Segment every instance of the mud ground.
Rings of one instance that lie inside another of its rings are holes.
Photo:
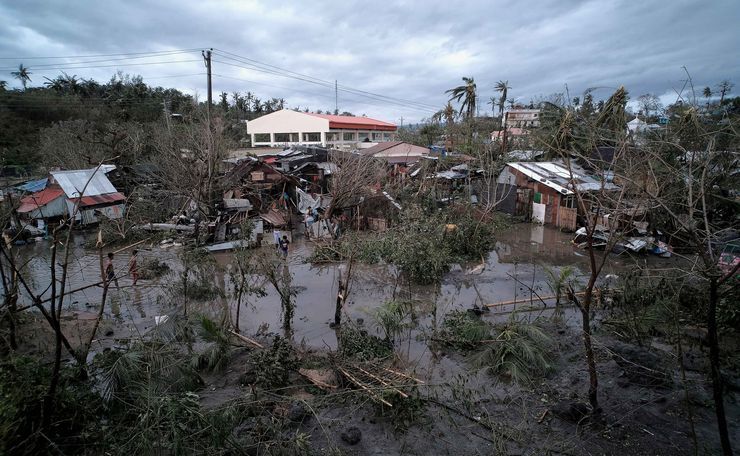
[[[459,265],[448,274],[440,287],[413,287],[403,296],[416,302],[417,324],[396,347],[396,365],[426,382],[416,392],[421,401],[402,413],[381,407],[352,389],[328,394],[307,385],[303,377],[295,377],[293,386],[282,393],[287,403],[294,400],[310,406],[311,413],[290,428],[311,435],[311,447],[320,455],[338,447],[346,454],[370,455],[551,454],[581,455],[620,454],[637,455],[694,454],[688,414],[693,416],[700,454],[716,454],[718,448],[710,386],[701,365],[707,354],[698,343],[694,348],[699,368],[687,371],[685,383],[677,368],[675,349],[665,341],[654,339],[650,352],[657,353],[670,381],[664,386],[643,386],[631,380],[613,347],[619,342],[596,322],[595,341],[600,383],[601,419],[563,419],[563,409],[585,400],[588,378],[583,357],[579,313],[568,309],[558,323],[549,322],[546,328],[557,344],[551,348],[556,360],[553,373],[533,388],[523,388],[474,368],[464,353],[425,343],[424,335],[450,310],[520,298],[530,301],[516,305],[499,306],[483,317],[495,323],[507,320],[515,310],[518,318],[550,318],[553,309],[541,305],[536,297],[550,294],[544,270],[572,266],[586,272],[586,255],[571,244],[569,236],[543,226],[515,225],[499,235],[496,247],[481,264]],[[294,326],[294,341],[306,351],[324,352],[336,349],[336,333],[328,324],[333,317],[337,265],[315,266],[305,263],[313,244],[296,239],[288,259],[294,285],[299,291]],[[125,272],[128,256],[122,252],[115,260],[120,286],[112,289],[99,335],[92,351],[104,350],[133,337],[142,337],[154,327],[154,317],[182,311],[162,303],[173,278],[169,276],[132,286]],[[395,271],[385,266],[359,266],[354,272],[344,318],[360,321],[374,332],[373,310],[397,293]],[[226,373],[205,377],[206,385],[199,394],[205,407],[215,407],[250,393],[250,387],[241,383],[241,365],[249,349],[237,349]],[[99,306],[102,289],[94,287],[73,294],[65,304],[65,330],[73,346],[81,343]],[[245,335],[279,330],[279,297],[268,288],[268,296],[250,301],[241,313],[239,325]],[[76,236],[69,290],[85,286],[100,277],[97,252],[83,249],[84,235]],[[43,242],[18,249],[19,256],[28,263],[38,293],[49,279],[48,243]],[[674,259],[622,256],[613,258],[603,276],[619,274],[635,267],[668,267]],[[47,326],[30,324],[20,336],[35,351],[46,352],[51,345],[51,333],[38,330]],[[725,396],[732,441],[740,442],[740,410],[736,388]],[[234,300],[230,297],[192,306],[191,311],[234,317]],[[151,256],[166,262],[177,271],[177,247],[166,249],[153,246],[140,248],[140,259]],[[351,446],[339,436],[351,426],[361,430],[361,441]],[[222,271],[213,280],[229,291],[228,274]],[[228,268],[231,254],[217,254],[218,263]],[[40,317],[31,311],[25,318],[30,321]],[[438,401],[449,405],[456,411],[440,406]]]

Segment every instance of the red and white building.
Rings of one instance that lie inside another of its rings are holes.
[[[299,112],[287,109],[283,109],[247,122],[247,130],[250,135],[252,147],[278,147],[298,144],[305,145],[320,145],[351,149],[360,148],[374,144],[395,140],[397,125],[366,117],[347,116]]]

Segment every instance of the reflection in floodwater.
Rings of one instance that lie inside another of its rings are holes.
[[[522,313],[523,317],[534,318],[543,313],[542,305],[536,297],[551,294],[547,282],[546,267],[556,272],[563,266],[573,266],[582,274],[588,271],[588,254],[571,243],[572,236],[544,226],[517,224],[498,234],[495,250],[490,252],[484,265],[462,265],[453,269],[439,286],[414,286],[400,294],[414,303],[419,325],[416,331],[427,331],[441,322],[445,314],[451,310],[516,299],[530,300],[523,304],[496,307],[486,318],[504,322],[514,310],[533,307],[538,311]],[[334,319],[337,290],[338,265],[310,265],[303,260],[311,254],[312,244],[296,238],[285,267],[291,277],[291,286],[296,292],[292,333],[295,340],[317,349],[336,348],[336,333],[329,325]],[[178,307],[170,305],[167,299],[161,299],[179,272],[177,252],[156,247],[150,250],[139,248],[140,265],[147,257],[155,257],[171,266],[171,274],[155,280],[141,280],[134,287],[127,273],[128,253],[124,252],[115,256],[114,266],[120,287],[111,287],[109,304],[106,308],[105,317],[114,329],[112,338],[121,339],[145,333],[155,326],[155,317],[177,312]],[[372,332],[376,332],[373,315],[378,306],[393,298],[396,285],[394,270],[388,266],[355,264],[349,286],[351,291],[344,305],[345,318],[360,322]],[[273,333],[281,330],[281,297],[272,286],[266,286],[267,297],[249,299],[249,304],[240,311],[239,327],[244,334],[253,334],[266,327]],[[224,297],[210,302],[188,304],[194,313],[204,313],[230,321],[235,315],[233,287],[226,269],[231,266],[231,253],[218,253],[213,256],[222,269],[213,280],[224,292]],[[84,235],[75,234],[68,291],[99,281],[99,261],[97,251],[83,249]],[[49,243],[41,242],[17,248],[18,257],[27,264],[25,271],[36,293],[47,287],[50,279]],[[96,311],[100,303],[103,288],[93,287],[72,294],[64,301],[65,312],[81,315]],[[402,350],[409,362],[430,368],[437,356],[423,343],[415,342],[417,334],[412,333]],[[602,275],[613,274],[635,267],[637,262],[671,261],[654,257],[619,256],[610,261]],[[565,312],[564,318],[575,326],[579,323],[577,312]]]

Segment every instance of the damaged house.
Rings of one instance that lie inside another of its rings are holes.
[[[578,190],[584,192],[596,192],[603,188],[610,191],[620,189],[612,181],[602,183],[599,179],[588,174],[582,169],[574,169],[573,182],[569,170],[559,162],[552,162],[518,162],[508,163],[497,179],[497,183],[511,186],[516,193],[516,202],[513,215],[521,216],[528,220],[536,221],[540,223],[553,225],[564,230],[575,231],[577,227],[578,211],[576,199],[572,185],[576,185]]]
[[[18,212],[21,217],[29,222],[34,221],[40,228],[49,223],[64,218],[74,217],[77,224],[85,226],[99,222],[103,219],[118,219],[123,217],[125,209],[125,196],[116,189],[105,174],[116,168],[112,165],[104,165],[98,168],[83,170],[53,171],[47,180],[45,188],[22,198]]]

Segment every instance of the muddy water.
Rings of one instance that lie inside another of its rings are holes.
[[[431,377],[433,369],[444,370],[445,360],[439,365],[440,352],[431,352],[427,344],[417,342],[417,336],[440,323],[444,314],[452,310],[516,299],[529,300],[521,304],[497,306],[484,317],[493,321],[505,321],[515,309],[528,319],[552,312],[543,307],[537,296],[551,295],[547,282],[546,267],[556,272],[563,266],[573,266],[582,274],[588,271],[588,253],[573,246],[569,235],[547,227],[517,223],[498,235],[495,250],[489,253],[484,263],[455,266],[439,287],[399,286],[393,268],[381,265],[355,265],[344,317],[363,322],[369,331],[380,333],[372,318],[376,308],[395,296],[414,301],[417,325],[399,343],[399,350],[408,363],[417,366]],[[333,319],[337,287],[338,265],[314,266],[303,261],[311,254],[312,244],[296,238],[287,261],[297,291],[295,319],[293,323],[295,340],[316,349],[335,349],[337,343],[335,331],[328,326]],[[170,275],[157,280],[142,280],[134,287],[127,275],[129,252],[122,252],[113,259],[119,286],[111,288],[105,314],[105,327],[114,330],[108,340],[143,335],[154,326],[154,317],[182,312],[182,308],[164,304],[167,300],[161,298],[174,278]],[[239,325],[244,334],[254,334],[261,328],[280,333],[280,299],[270,285],[265,286],[268,296],[261,298],[250,297],[246,306],[242,308]],[[18,258],[24,263],[34,293],[50,296],[50,243],[40,243],[15,248]],[[84,249],[85,235],[74,235],[67,289],[73,290],[99,281],[100,265],[97,251]],[[63,305],[68,318],[88,319],[99,309],[102,293],[100,286],[71,293]],[[214,281],[226,291],[226,298],[190,306],[191,311],[221,316],[226,312],[232,320],[236,314],[228,273],[223,271],[216,274]],[[637,266],[638,261],[653,266],[673,261],[654,257],[625,257],[611,258],[602,275],[617,274]],[[178,246],[167,250],[156,246],[148,249],[140,248],[139,263],[150,256],[166,262],[175,270],[179,269],[177,257]],[[231,253],[215,254],[216,261],[227,271],[231,261]],[[563,317],[572,325],[580,325],[577,312],[567,311]],[[57,265],[57,276],[61,276],[61,268]]]

